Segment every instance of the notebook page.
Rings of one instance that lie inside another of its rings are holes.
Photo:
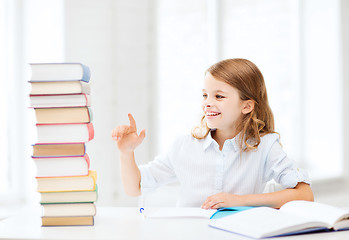
[[[303,201],[292,201],[287,203],[280,208],[281,211],[286,212],[313,219],[319,221],[328,223],[329,226],[333,226],[338,219],[345,216],[349,216],[349,211],[344,209],[325,204],[315,202]]]
[[[184,208],[161,208],[146,217],[151,218],[205,218],[209,219],[216,211],[217,210],[209,210],[198,208],[193,208],[188,207]]]

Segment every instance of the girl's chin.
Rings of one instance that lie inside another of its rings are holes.
[[[208,128],[212,130],[216,130],[217,128],[217,126],[213,124],[207,124]]]

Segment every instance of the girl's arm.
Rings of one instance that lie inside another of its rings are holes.
[[[116,127],[112,132],[112,139],[116,141],[120,154],[121,176],[124,188],[126,193],[131,196],[137,196],[141,195],[140,184],[141,177],[139,169],[135,161],[134,152],[135,148],[142,142],[145,137],[145,130],[142,130],[138,136],[137,132],[136,123],[132,115],[128,114],[130,125],[125,125]]]
[[[243,206],[267,206],[275,208],[280,208],[284,204],[290,201],[295,200],[303,200],[312,201],[314,200],[313,193],[309,185],[300,181],[295,188],[289,189],[285,189],[280,191],[268,193],[258,194],[238,195],[226,193],[219,193],[208,197],[201,207],[205,209],[211,209],[209,208],[217,209],[222,207]]]
[[[141,178],[140,171],[135,161],[134,152],[124,153],[120,152],[120,157],[121,175],[122,181],[126,194],[130,196],[141,196],[140,183]]]

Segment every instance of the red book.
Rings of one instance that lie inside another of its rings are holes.
[[[32,157],[36,165],[37,171],[36,177],[51,177],[74,176],[81,176],[88,175],[90,165],[90,161],[89,157],[86,153],[84,156],[76,156],[66,157],[68,156],[60,157]]]
[[[94,129],[92,123],[77,123],[75,124],[36,124],[37,134],[37,143],[81,143],[91,141],[94,137]]]

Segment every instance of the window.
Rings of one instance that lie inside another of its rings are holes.
[[[158,116],[159,147],[160,151],[166,149],[171,142],[177,135],[190,132],[192,127],[199,124],[201,116],[201,87],[204,71],[208,67],[207,34],[207,11],[206,2],[198,0],[190,1],[183,0],[177,1],[166,0],[158,2],[158,71]]]
[[[165,150],[176,135],[190,132],[191,127],[199,123],[201,112],[200,87],[202,83],[204,70],[215,61],[211,56],[216,56],[220,59],[240,57],[250,59],[262,70],[268,90],[269,101],[275,116],[276,129],[281,135],[281,141],[290,158],[295,159],[301,167],[306,168],[312,179],[336,177],[341,175],[342,155],[341,134],[342,130],[340,58],[339,9],[339,2],[327,0],[318,1],[268,0],[225,0],[193,1],[159,1],[158,18],[159,93],[158,97],[159,107],[159,149]],[[213,55],[212,48],[216,51]]]
[[[2,112],[0,120],[0,203],[15,204],[32,198],[35,192],[35,166],[30,156],[32,151],[31,144],[35,144],[35,120],[33,110],[28,109],[29,103],[28,95],[30,90],[30,86],[27,82],[30,76],[28,62],[50,62],[63,61],[63,2],[58,0],[54,1],[35,0],[27,4],[23,1],[0,0],[0,53],[0,82],[1,86],[0,91],[0,108]]]
[[[9,78],[8,64],[9,52],[7,47],[10,41],[8,32],[10,28],[9,16],[6,14],[7,10],[5,4],[5,0],[1,0],[0,3],[0,52],[2,53],[0,56],[0,83],[2,87],[0,89],[0,107],[1,111],[0,124],[0,181],[0,193],[4,193],[9,189],[8,172],[8,154],[7,137],[8,133],[7,128],[7,115],[8,109],[7,92],[5,86],[6,86],[6,82]]]

